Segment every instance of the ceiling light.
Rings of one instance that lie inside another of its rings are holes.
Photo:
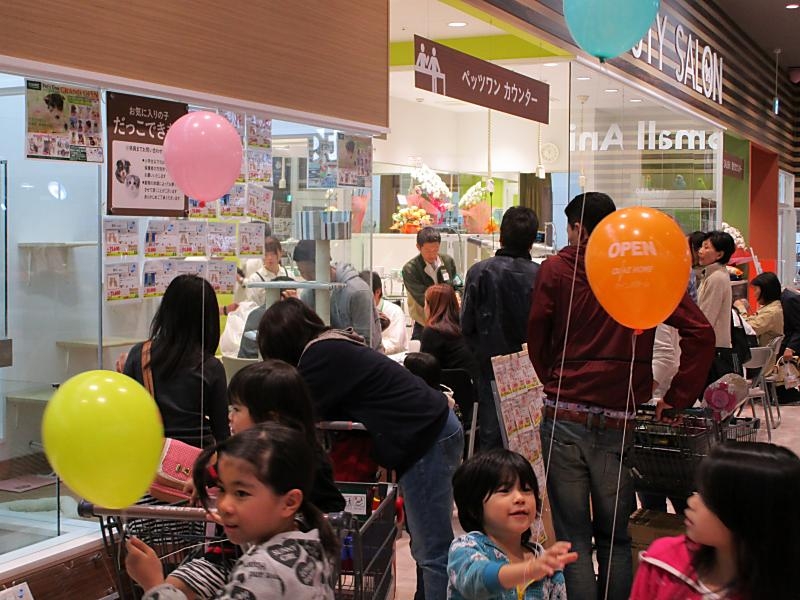
[[[642,99],[636,98],[633,98],[629,99],[629,102],[634,103],[641,103],[642,101]]]
[[[549,62],[547,63],[543,63],[543,67],[556,67],[560,64],[558,63],[553,62]]]
[[[576,80],[581,81],[586,81],[592,79],[588,76],[578,76],[577,75]]]
[[[786,9],[792,10],[800,8],[800,4],[794,3],[790,3],[785,6]]]
[[[448,23],[448,27],[456,28],[460,28],[468,26],[466,22],[458,21],[453,21],[455,22],[450,22]]]
[[[608,88],[603,90],[606,93],[618,93],[619,91],[618,89],[614,88]]]

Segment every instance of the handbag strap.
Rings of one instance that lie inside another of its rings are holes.
[[[154,387],[151,365],[151,340],[147,339],[142,346],[142,373],[144,386],[153,398],[155,398]]]

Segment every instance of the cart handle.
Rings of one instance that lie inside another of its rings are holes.
[[[85,500],[81,500],[78,506],[78,514],[82,517],[102,517],[141,518],[165,520],[192,521],[214,521],[210,513],[203,508],[197,507],[162,505],[135,505],[119,509],[114,509],[98,506]]]
[[[322,421],[316,423],[317,429],[324,430],[339,430],[348,431],[352,430],[359,431],[367,431],[366,427],[361,422],[343,421]]]

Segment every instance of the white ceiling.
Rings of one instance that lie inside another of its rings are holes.
[[[481,21],[436,0],[390,0],[390,42],[412,41],[414,34],[433,39],[496,35],[504,33],[502,30]],[[467,27],[453,28],[447,25],[451,22],[467,22]]]
[[[602,70],[595,70],[578,63],[570,63],[563,59],[532,59],[528,60],[492,61],[509,69],[550,84],[551,109],[568,107],[568,95],[572,94],[574,106],[578,105],[578,96],[586,96],[584,109],[603,109],[640,108],[657,105],[657,101],[603,74]],[[412,41],[414,33],[433,39],[498,35],[507,33],[500,29],[476,19],[437,0],[390,0],[390,38],[391,42]],[[390,96],[413,102],[419,102],[443,110],[454,112],[486,111],[485,108],[415,88],[414,84],[413,67],[392,68],[390,75]],[[451,28],[446,24],[455,21],[467,22],[467,27]],[[570,90],[570,69],[572,73],[572,86]],[[589,79],[577,80],[578,75]],[[643,101],[631,103],[631,99]]]

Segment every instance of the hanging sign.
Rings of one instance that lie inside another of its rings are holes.
[[[414,35],[415,68],[415,87],[542,123],[547,124],[549,120],[549,85],[486,61],[474,57],[425,38]]]
[[[162,152],[164,139],[170,126],[188,111],[187,104],[113,92],[108,92],[106,96],[107,102],[107,137],[109,145],[108,176],[108,214],[127,215],[188,216],[187,198],[178,188],[167,171]]]

